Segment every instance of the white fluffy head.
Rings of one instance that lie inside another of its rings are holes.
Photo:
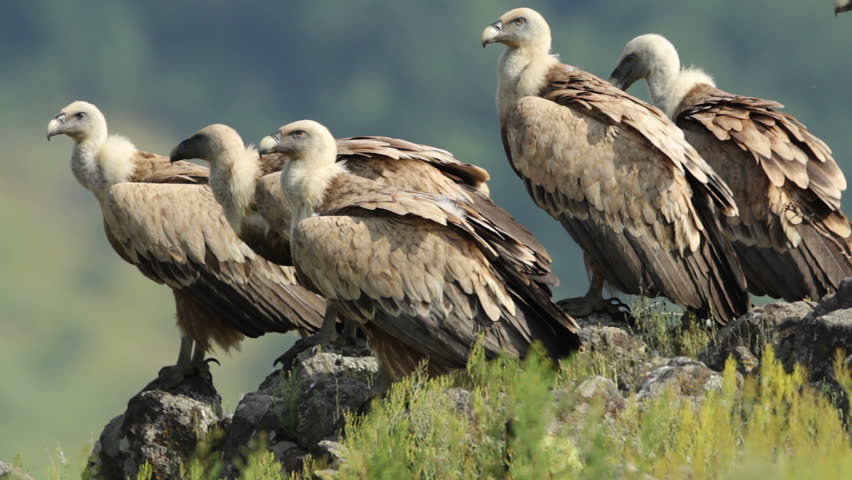
[[[688,92],[698,84],[715,85],[711,77],[699,69],[691,67],[683,70],[677,50],[669,40],[659,34],[645,34],[632,39],[625,47],[610,80],[618,87],[626,90],[635,82],[643,79],[647,81],[652,102],[670,116],[674,114],[674,110]]]
[[[57,116],[48,123],[47,138],[57,135],[65,135],[73,139],[75,143],[71,161],[72,172],[81,184],[98,195],[107,191],[112,185],[129,180],[135,171],[133,157],[137,151],[135,146],[125,137],[108,135],[106,118],[95,105],[84,101],[76,101],[63,108]]]
[[[286,155],[292,163],[307,160],[315,164],[332,164],[336,161],[337,147],[335,138],[325,126],[313,120],[301,120],[280,127],[276,133],[270,137],[274,143],[270,147],[269,151]],[[261,141],[262,145],[269,144],[268,140]]]
[[[188,138],[178,144],[172,151],[170,156],[172,161],[192,159],[199,159],[207,161],[214,165],[235,162],[241,160],[246,150],[243,140],[236,130],[227,125],[221,124],[212,124],[201,129]]]
[[[107,125],[105,117],[95,105],[84,101],[75,101],[63,108],[58,115],[49,122],[47,130],[47,139],[57,135],[65,135],[71,138],[77,143],[88,141],[100,144],[106,140],[107,134]]]
[[[481,35],[482,46],[493,43],[501,43],[512,49],[521,49],[537,53],[549,53],[551,46],[551,32],[549,24],[541,14],[531,8],[517,8],[504,13],[497,21],[485,28]]]

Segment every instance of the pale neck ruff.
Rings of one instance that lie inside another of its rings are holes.
[[[211,163],[210,178],[211,188],[216,199],[222,206],[227,220],[236,233],[240,235],[243,218],[255,213],[252,206],[255,200],[255,191],[257,178],[260,172],[260,167],[255,149],[241,149],[236,152],[225,152],[215,161]]]
[[[500,58],[498,71],[497,106],[501,118],[508,114],[517,102],[523,97],[538,95],[546,83],[549,70],[560,61],[556,56],[541,50],[535,51],[519,48],[511,48],[506,50]]]

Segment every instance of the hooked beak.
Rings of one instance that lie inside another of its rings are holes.
[[[639,79],[639,75],[633,65],[629,65],[625,61],[621,61],[613,71],[609,80],[618,88],[626,91],[629,87]]]
[[[66,120],[66,116],[63,112],[49,122],[47,127],[46,136],[47,141],[50,141],[50,138],[54,136],[59,135],[64,133],[64,127]]]
[[[281,140],[280,133],[276,133],[271,135],[266,136],[261,139],[258,145],[258,151],[260,155],[268,154],[276,152],[276,147],[280,144]]]
[[[503,24],[501,20],[498,21],[486,27],[483,31],[481,35],[481,43],[484,49],[488,44],[498,42],[505,37],[505,33],[503,31]]]
[[[182,160],[187,160],[196,158],[200,158],[195,153],[197,149],[195,144],[197,140],[190,138],[181,142],[173,148],[170,154],[170,161],[173,163]]]

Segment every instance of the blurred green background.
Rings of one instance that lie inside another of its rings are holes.
[[[227,122],[253,142],[282,124],[305,117],[325,122],[337,136],[380,134],[444,147],[465,161],[485,166],[492,174],[492,191],[498,202],[520,218],[550,249],[563,282],[556,295],[576,295],[585,291],[586,279],[578,249],[557,224],[534,207],[503,157],[494,106],[497,59],[503,48],[480,48],[480,30],[516,3],[486,0],[411,2],[388,1],[312,2],[209,0],[125,2],[121,1],[15,0],[4,3],[0,23],[0,236],[0,460],[10,461],[18,452],[32,471],[41,477],[59,445],[78,460],[108,420],[122,411],[128,398],[154,377],[159,367],[174,361],[178,343],[170,291],[149,281],[117,257],[104,239],[99,210],[92,196],[76,184],[69,172],[70,140],[43,141],[47,121],[73,99],[94,101],[106,113],[112,131],[128,135],[142,149],[162,153],[198,128],[213,122]],[[833,147],[839,164],[849,171],[850,136],[852,15],[833,18],[830,0],[716,0],[709,2],[610,0],[582,1],[557,0],[529,2],[552,22],[555,49],[565,61],[607,77],[627,40],[649,31],[667,35],[679,48],[683,61],[705,67],[725,90],[777,99]],[[271,370],[271,361],[293,341],[281,335],[244,342],[242,352],[221,357],[222,367],[214,366],[215,382],[230,409]],[[632,90],[647,98],[644,84]]]

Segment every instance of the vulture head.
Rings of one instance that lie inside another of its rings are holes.
[[[844,12],[852,10],[852,0],[835,0],[835,6],[834,11],[835,15]]]
[[[170,159],[173,163],[180,160],[199,159],[215,164],[228,161],[241,156],[246,149],[242,139],[238,132],[229,126],[222,124],[214,124],[203,128],[181,142],[171,151]]]
[[[83,101],[75,101],[61,110],[59,114],[48,122],[46,135],[48,142],[52,136],[61,135],[66,135],[78,143],[88,140],[105,141],[107,137],[107,126],[105,118],[101,111],[93,104]]]
[[[328,160],[333,164],[336,158],[337,148],[336,140],[327,128],[320,123],[310,120],[303,120],[288,124],[279,128],[277,132],[262,139],[257,147],[261,154],[276,153],[282,154],[292,161],[296,162],[307,158]]]
[[[512,49],[521,49],[539,53],[549,53],[551,45],[551,33],[549,25],[541,14],[529,8],[518,8],[509,11],[501,16],[497,21],[484,29],[481,36],[481,42],[483,47],[493,43],[501,43]]]
[[[666,77],[676,75],[680,68],[680,61],[677,51],[671,42],[661,35],[655,34],[646,34],[636,37],[627,43],[615,69],[611,74],[610,81],[620,89],[625,90],[638,80],[646,79],[650,80],[653,76]]]

